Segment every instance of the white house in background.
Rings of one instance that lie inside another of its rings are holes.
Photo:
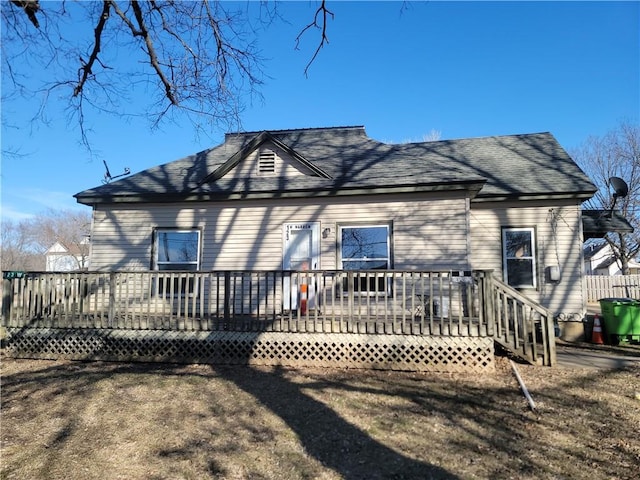
[[[609,276],[622,274],[621,265],[616,259],[609,244],[605,242],[587,245],[584,250],[584,270],[586,275],[604,275]],[[636,274],[640,273],[640,263],[630,260],[629,265],[630,274]]]
[[[72,245],[68,247],[58,241],[53,244],[45,253],[46,263],[46,271],[56,272],[67,271],[74,271],[85,270],[88,264],[89,254],[89,242],[86,238],[78,245]]]

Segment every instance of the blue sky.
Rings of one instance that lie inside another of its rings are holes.
[[[297,51],[294,38],[313,17],[316,2],[283,2],[278,9],[288,23],[277,22],[257,38],[265,61],[266,84],[261,87],[263,99],[247,107],[241,118],[246,131],[295,128],[364,125],[370,138],[387,142],[420,141],[434,130],[444,139],[551,131],[567,151],[577,147],[592,135],[603,135],[624,120],[638,123],[640,112],[640,2],[411,2],[403,8],[402,2],[328,2],[329,9],[335,14],[328,27],[329,44],[319,53],[306,78],[304,72],[319,36],[310,31]],[[94,156],[78,143],[79,133],[53,98],[47,125],[28,123],[36,104],[25,99],[3,103],[2,114],[12,127],[2,127],[2,147],[21,154],[2,158],[1,195],[3,218],[18,220],[48,209],[89,208],[76,203],[73,194],[101,184],[106,160],[114,176],[128,167],[133,173],[192,154],[222,142],[225,132],[213,130],[206,136],[196,136],[189,123],[168,124],[153,132],[145,120],[126,120],[102,115],[89,118]]]

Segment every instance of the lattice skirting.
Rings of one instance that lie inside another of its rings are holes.
[[[141,330],[60,329],[15,329],[7,328],[6,352],[9,356],[21,358],[135,361],[225,364],[279,365],[297,367],[325,367],[447,372],[485,372],[494,370],[494,343],[492,337],[464,337],[346,334],[263,332],[184,332]]]

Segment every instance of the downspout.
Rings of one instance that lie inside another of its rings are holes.
[[[465,210],[466,232],[465,236],[466,238],[466,259],[467,265],[466,269],[472,271],[473,267],[471,259],[472,257],[471,252],[472,248],[471,231],[471,222],[470,218],[471,214],[471,209],[470,204],[471,200],[469,196],[466,196],[465,201]]]

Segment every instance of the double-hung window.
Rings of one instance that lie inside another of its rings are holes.
[[[339,257],[340,265],[343,270],[386,270],[391,268],[391,229],[389,224],[369,225],[340,225],[339,230]],[[378,277],[372,274],[360,273],[355,276],[353,287],[354,291],[359,293],[378,294],[389,293],[389,284],[384,276]],[[346,281],[342,289],[348,290],[349,286]]]
[[[535,288],[537,275],[535,240],[535,229],[530,227],[524,228],[503,228],[502,232],[503,266],[503,273],[505,282],[509,285],[516,288]]]
[[[154,237],[154,264],[156,270],[163,271],[198,271],[200,262],[200,230],[156,229]],[[159,293],[167,295],[171,293],[180,294],[192,293],[194,289],[194,280],[186,275],[182,278],[175,278],[173,288],[161,278],[158,284]]]

